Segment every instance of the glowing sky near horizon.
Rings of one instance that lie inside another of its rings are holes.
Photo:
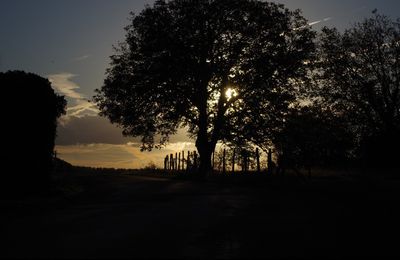
[[[105,119],[97,116],[98,109],[91,103],[86,101],[94,95],[94,89],[99,88],[102,84],[113,46],[124,39],[124,28],[127,24],[130,10],[138,14],[146,4],[153,4],[153,0],[82,0],[0,0],[0,71],[15,70],[29,71],[50,79],[55,90],[68,98],[68,113],[60,122],[56,148],[60,157],[76,165],[105,167],[140,168],[152,161],[160,166],[165,155],[173,151],[194,148],[192,141],[182,131],[172,139],[169,147],[165,150],[148,153],[139,153],[138,139],[122,137],[120,129],[112,125]],[[341,30],[369,15],[373,9],[377,8],[379,12],[395,18],[400,17],[400,0],[276,0],[290,9],[301,9],[315,30],[319,30],[322,26],[335,27]]]

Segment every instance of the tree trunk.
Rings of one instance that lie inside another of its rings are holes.
[[[219,136],[223,121],[224,114],[226,110],[223,103],[227,100],[224,94],[227,83],[227,77],[225,77],[218,104],[217,119],[213,123],[213,133],[209,136],[208,128],[209,126],[209,120],[207,112],[208,102],[209,97],[207,91],[208,83],[210,78],[204,77],[209,80],[202,80],[200,84],[199,99],[199,123],[198,125],[199,129],[197,138],[196,142],[196,146],[200,156],[199,175],[205,177],[212,172],[212,154],[219,139]]]
[[[203,177],[206,177],[212,170],[212,152],[214,149],[214,147],[212,147],[212,144],[206,141],[204,142],[199,141],[199,138],[196,143],[196,146],[200,156],[199,175]]]

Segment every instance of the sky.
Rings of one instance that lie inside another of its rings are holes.
[[[120,168],[140,168],[152,163],[161,166],[165,155],[179,150],[194,150],[193,140],[189,139],[183,130],[170,140],[170,144],[165,149],[142,153],[139,148],[141,139],[123,137],[119,128],[109,123],[107,119],[98,116],[98,111],[94,104],[88,102],[94,94],[94,90],[101,87],[110,60],[109,56],[113,54],[113,46],[124,40],[124,27],[128,24],[129,12],[139,13],[146,4],[150,5],[155,1],[149,0],[0,0],[0,71],[19,70],[35,73],[50,80],[54,89],[59,93],[66,96],[68,102],[67,115],[60,120],[56,142],[56,149],[59,157],[75,165]],[[369,16],[374,9],[393,18],[400,18],[400,0],[276,0],[275,2],[284,4],[289,9],[301,9],[304,16],[317,32],[323,26],[334,27],[343,30]]]

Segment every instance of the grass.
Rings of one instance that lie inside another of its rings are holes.
[[[8,242],[11,248],[30,248],[40,256],[47,255],[49,249],[56,256],[78,256],[82,258],[86,256],[105,256],[99,250],[105,250],[110,257],[119,255],[135,257],[151,255],[162,256],[168,251],[171,257],[184,255],[199,258],[203,255],[216,258],[278,256],[321,256],[344,255],[348,246],[355,255],[365,255],[370,249],[378,256],[386,248],[385,254],[397,253],[397,244],[389,235],[398,234],[400,228],[396,211],[400,198],[400,179],[379,177],[379,172],[374,175],[363,175],[359,173],[323,172],[313,171],[316,175],[299,177],[295,172],[288,171],[285,176],[273,176],[262,173],[213,174],[203,181],[196,181],[196,175],[184,172],[167,173],[161,170],[147,169],[137,170],[103,169],[72,167],[67,170],[55,173],[53,177],[53,193],[45,197],[29,198],[17,201],[2,202],[4,223],[12,223],[5,237],[15,237]],[[11,251],[10,256],[31,254],[29,250]],[[42,243],[52,243],[53,247],[41,247]],[[35,240],[25,239],[30,233]],[[120,236],[122,240],[112,240]]]
[[[37,188],[36,192],[24,194],[27,198],[37,197],[67,199],[75,197],[97,186],[105,186],[112,176],[140,176],[167,179],[179,181],[199,181],[212,183],[242,185],[246,186],[253,185],[257,186],[268,185],[290,185],[298,183],[304,185],[305,183],[346,181],[355,182],[395,182],[399,179],[399,175],[393,170],[390,175],[385,171],[362,171],[358,169],[333,169],[313,168],[310,176],[306,170],[301,170],[296,172],[292,170],[287,170],[284,175],[271,175],[264,171],[258,173],[253,171],[245,173],[238,171],[233,174],[230,172],[223,173],[215,171],[205,179],[199,178],[198,174],[192,172],[182,171],[166,171],[152,167],[147,167],[143,169],[124,169],[102,168],[80,167],[67,164],[61,164],[52,175],[52,180],[48,190],[41,188]],[[24,196],[13,196],[20,199]]]

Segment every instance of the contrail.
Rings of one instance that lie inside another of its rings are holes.
[[[360,7],[349,11],[344,13],[344,14],[339,15],[340,17],[344,17],[349,15],[357,13],[366,9],[368,7],[366,6],[362,6]],[[319,20],[308,23],[309,26],[312,26],[321,23],[326,22],[333,19],[333,17],[329,17]]]
[[[328,17],[321,20],[319,20],[312,22],[311,22],[307,25],[311,26],[324,22],[326,22],[333,19],[332,17]]]

